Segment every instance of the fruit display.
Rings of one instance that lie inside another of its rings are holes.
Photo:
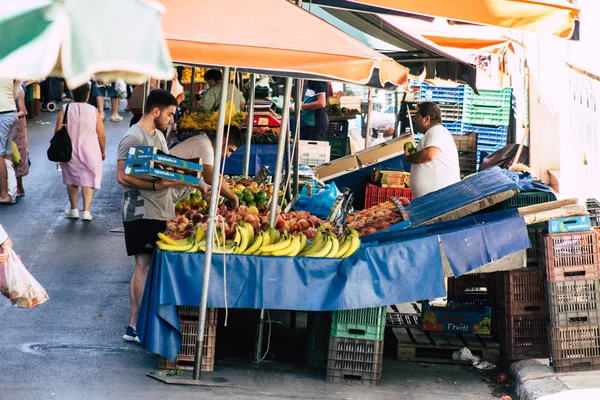
[[[190,67],[185,67],[182,72],[181,77],[181,82],[184,83],[189,83],[191,82],[192,74],[192,68]],[[195,72],[195,76],[194,78],[195,82],[200,82],[204,81],[204,77],[205,69],[200,68],[196,68]]]
[[[193,112],[184,116],[177,121],[177,130],[202,132],[209,131],[216,131],[218,119],[218,111],[211,114],[197,112]],[[246,112],[236,112],[231,115],[231,125],[239,127],[245,123],[246,116]],[[230,120],[230,116],[231,110],[227,108],[225,119],[226,125]]]
[[[323,226],[318,228],[312,242],[309,245],[307,236],[301,231],[280,231],[268,225],[262,225],[259,230],[254,229],[252,224],[241,220],[236,226],[233,238],[228,240],[222,229],[218,227],[214,237],[213,252],[223,254],[237,254],[271,256],[295,256],[333,258],[345,258],[353,254],[360,246],[360,239],[357,231],[353,229],[347,229],[339,239],[330,228]],[[200,225],[195,225],[191,234],[187,238],[179,239],[174,239],[167,234],[159,233],[157,244],[160,250],[174,252],[201,252],[206,251],[206,236]]]
[[[327,114],[331,116],[342,116],[360,114],[360,111],[356,109],[348,109],[345,107],[341,107],[337,104],[333,104],[331,105],[327,105],[326,108]]]
[[[347,227],[356,229],[361,237],[389,227],[404,220],[403,216],[395,203],[389,201],[364,210],[349,214],[346,220]],[[398,199],[404,206],[410,205],[410,200],[403,197]]]
[[[269,127],[258,127],[253,129],[252,138],[251,144],[277,144],[279,139],[279,128],[274,129]]]

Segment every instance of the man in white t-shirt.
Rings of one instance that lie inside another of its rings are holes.
[[[441,111],[438,105],[432,102],[420,102],[417,107],[417,112],[414,118],[414,124],[416,132],[425,132],[424,136],[416,147],[417,153],[410,155],[405,153],[404,160],[411,164],[411,189],[414,196],[418,198],[453,184],[460,181],[460,174],[459,161],[457,149],[451,134],[442,124]]]
[[[214,160],[216,145],[214,141],[214,136],[209,138],[206,134],[200,134],[189,138],[178,144],[170,150],[170,154],[180,158],[189,160],[193,159],[202,158],[203,168],[203,178],[205,182],[213,186],[212,180]],[[225,125],[225,135],[229,129],[228,141],[224,136],[222,146],[222,153],[223,157],[228,157],[240,147],[243,145],[244,141],[240,129],[234,126],[229,126]],[[229,187],[227,183],[223,181],[221,188],[220,194],[230,201],[234,209],[239,207],[239,198]]]

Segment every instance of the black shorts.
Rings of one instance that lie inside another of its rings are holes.
[[[143,219],[134,221],[124,222],[124,227],[126,248],[128,256],[134,256],[138,254],[152,254],[156,246],[156,242],[158,239],[157,234],[160,232],[164,232],[166,228],[166,221]]]

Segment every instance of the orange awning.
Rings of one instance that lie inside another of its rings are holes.
[[[250,5],[247,0],[160,0],[168,9],[162,20],[167,42],[174,63],[203,66],[228,66],[246,71],[316,79],[342,81],[378,87],[406,85],[408,77],[408,70],[390,58],[372,49],[308,12],[285,0],[261,0]]]
[[[504,28],[524,30],[553,35],[563,38],[570,38],[575,28],[575,23],[579,15],[579,9],[571,4],[564,0],[541,1],[533,0],[354,0],[348,1],[332,0],[316,0],[315,3],[325,6],[344,7],[379,13],[384,13],[384,9],[401,12],[432,16],[485,25],[499,26]],[[372,6],[376,9],[368,9]]]

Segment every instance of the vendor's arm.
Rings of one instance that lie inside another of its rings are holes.
[[[411,164],[418,164],[427,163],[433,161],[438,157],[440,152],[440,148],[433,146],[429,146],[416,153],[411,155],[405,154],[404,161]]]
[[[316,101],[309,103],[303,103],[301,107],[302,110],[312,110],[321,109],[326,107],[326,93],[320,93],[316,95]]]
[[[0,227],[0,263],[4,263],[4,262],[8,261],[9,255],[8,248],[12,248],[13,246],[12,242],[5,230],[3,228],[1,224]]]
[[[239,207],[239,199],[237,195],[230,189],[228,184],[222,179],[221,185],[220,194],[232,203],[234,209]],[[211,185],[212,188],[215,188],[217,186],[212,182],[213,174],[213,166],[205,164],[203,167],[203,177],[205,182]]]

